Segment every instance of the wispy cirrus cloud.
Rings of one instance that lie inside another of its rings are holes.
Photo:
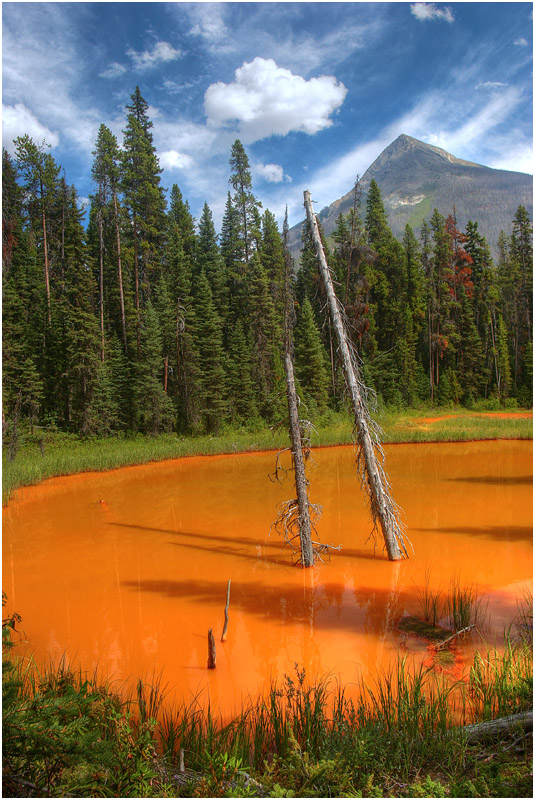
[[[314,134],[332,125],[331,115],[341,106],[347,93],[346,87],[332,76],[323,76],[306,80],[287,69],[279,67],[274,60],[257,57],[251,62],[246,62],[235,71],[235,80],[230,85],[220,82],[210,85],[205,94],[205,111],[208,123],[212,127],[237,126],[240,137],[249,143],[275,135],[283,136],[293,131]]]
[[[439,7],[434,3],[428,3],[422,2],[420,3],[414,3],[410,5],[411,12],[418,20],[423,21],[439,20],[451,23],[455,22],[454,21],[453,13],[450,6],[443,7]]]
[[[182,55],[182,51],[173,47],[167,41],[158,41],[151,49],[138,52],[132,49],[127,50],[127,54],[131,59],[135,68],[142,70],[147,70],[165,63],[179,59]]]
[[[513,43],[516,46],[528,47],[528,42],[526,38],[522,37],[518,37],[520,38],[515,39]]]
[[[483,89],[493,89],[505,87],[509,84],[499,81],[483,81],[485,82],[480,82],[475,86],[476,90]]]
[[[122,75],[127,71],[127,67],[123,64],[116,62],[112,62],[111,64],[99,73],[99,77],[112,79],[118,77]]]

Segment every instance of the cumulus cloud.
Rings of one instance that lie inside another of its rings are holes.
[[[528,45],[528,41],[523,37],[519,37],[521,38],[517,38],[514,42],[514,45],[519,46],[526,46]]]
[[[5,147],[12,155],[14,151],[13,139],[27,133],[37,144],[44,140],[54,148],[59,144],[59,137],[57,133],[53,132],[39,121],[33,113],[23,103],[18,103],[13,106],[7,105],[2,105],[3,141]]]
[[[121,75],[127,70],[126,66],[117,62],[112,62],[109,66],[99,73],[99,77],[112,79]]]
[[[284,68],[278,66],[274,60],[257,57],[251,62],[245,62],[235,72],[235,81],[230,84],[218,82],[209,86],[205,94],[205,112],[209,124],[217,128],[237,121],[241,137],[249,143],[274,135],[284,136],[292,131],[314,134],[333,125],[330,115],[342,105],[348,89],[332,76],[322,76],[308,80]]]
[[[180,50],[173,48],[168,42],[162,41],[158,41],[151,50],[146,50],[140,53],[132,49],[127,50],[127,54],[132,60],[135,67],[141,70],[150,69],[160,64],[176,60],[181,57],[182,53]]]
[[[292,180],[290,176],[284,174],[283,167],[280,165],[271,163],[267,164],[255,163],[252,166],[253,175],[257,176],[270,183],[280,183],[284,181],[289,182]]]
[[[449,23],[453,23],[454,17],[450,7],[439,8],[433,3],[414,3],[410,5],[411,12],[415,17],[421,21],[427,21],[436,19],[445,21]]]
[[[159,154],[159,159],[161,166],[165,169],[189,169],[193,164],[193,158],[187,154],[182,153],[175,150],[167,150]]]

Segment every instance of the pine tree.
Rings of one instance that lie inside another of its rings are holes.
[[[227,382],[231,421],[235,423],[253,423],[258,421],[258,413],[255,400],[255,392],[252,378],[251,345],[247,340],[241,320],[239,320],[234,327],[230,337],[229,360]]]
[[[228,287],[226,281],[225,264],[217,243],[217,237],[210,208],[205,202],[199,225],[196,259],[196,272],[204,271],[211,288],[213,300],[217,311],[224,325],[228,315]]]
[[[2,149],[2,273],[5,277],[9,272],[11,265],[13,250],[16,246],[22,230],[22,192],[17,182],[17,170],[6,149]]]
[[[138,320],[138,356],[139,354],[139,323],[142,301],[150,297],[151,284],[158,280],[161,266],[160,255],[165,233],[165,200],[160,181],[161,171],[150,131],[152,124],[147,115],[148,106],[136,86],[136,92],[131,96],[132,104],[126,107],[128,111],[127,126],[124,132],[122,171],[122,185],[125,201],[130,213],[134,264],[135,298],[136,313]]]
[[[305,298],[297,323],[295,331],[295,359],[296,373],[305,396],[305,401],[312,404],[319,413],[324,412],[328,404],[329,376],[327,366],[327,357],[321,341],[320,333],[315,323],[313,311],[309,299]]]
[[[101,330],[103,326],[103,299],[102,286],[106,283],[105,266],[110,273],[113,265],[112,254],[115,260],[117,275],[116,282],[108,278],[110,289],[109,305],[113,307],[115,298],[117,296],[120,322],[120,331],[125,352],[127,348],[127,338],[121,238],[119,194],[120,178],[120,156],[116,138],[105,125],[100,125],[94,155],[92,176],[98,187],[96,211],[98,221],[99,257],[101,292]],[[112,313],[113,327],[119,329],[119,320],[115,321],[115,313]],[[111,287],[117,285],[117,294]]]
[[[51,305],[49,255],[47,236],[49,221],[49,213],[57,187],[59,168],[50,154],[45,151],[48,146],[44,141],[41,145],[36,145],[28,135],[15,138],[15,145],[17,165],[19,172],[24,181],[25,202],[31,222],[35,229],[41,228],[42,236],[42,247],[47,309],[47,318],[49,326],[51,322]]]
[[[164,362],[162,350],[162,337],[157,315],[150,299],[146,305],[143,315],[143,320],[140,330],[140,358],[133,364],[133,394],[135,421],[136,430],[154,435],[171,429],[174,412],[171,402],[164,391]]]
[[[255,231],[259,229],[258,219],[256,213],[261,204],[257,201],[252,192],[252,183],[248,158],[241,142],[237,139],[232,146],[230,159],[231,175],[229,180],[234,190],[233,205],[236,210],[239,227],[241,256],[241,260],[247,265],[254,250],[254,243]]]
[[[200,375],[199,380],[199,392],[200,414],[203,426],[207,432],[214,433],[219,430],[228,408],[225,389],[225,361],[222,338],[221,322],[216,312],[209,283],[203,271],[197,280],[195,295],[195,337],[198,354]]]

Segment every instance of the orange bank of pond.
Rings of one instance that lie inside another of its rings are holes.
[[[29,647],[40,665],[66,657],[70,663],[122,682],[161,673],[173,700],[187,699],[200,690],[227,713],[240,706],[242,698],[258,693],[273,678],[292,673],[294,662],[306,667],[309,677],[330,671],[348,685],[362,678],[369,682],[396,660],[401,645],[420,664],[427,658],[426,642],[395,630],[402,615],[422,615],[419,595],[429,575],[431,587],[447,593],[452,578],[467,586],[477,584],[487,603],[491,624],[484,633],[489,641],[502,641],[503,629],[516,617],[516,604],[532,579],[532,441],[495,441],[474,443],[398,445],[385,448],[395,500],[402,506],[415,553],[410,560],[391,564],[369,538],[370,522],[356,474],[352,447],[317,448],[310,473],[311,499],[324,507],[319,533],[322,541],[343,547],[327,562],[307,571],[292,567],[289,552],[270,529],[278,502],[293,496],[291,474],[282,486],[268,480],[276,456],[272,453],[192,458],[47,480],[43,485],[19,490],[3,512],[3,586],[9,597],[9,609],[20,612]],[[207,630],[213,627],[217,645],[217,670],[207,671]],[[232,583],[227,642],[220,644],[228,578]],[[460,644],[460,655],[469,660],[481,640],[477,635]]]

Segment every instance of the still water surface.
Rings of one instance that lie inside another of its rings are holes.
[[[487,603],[491,623],[484,634],[489,641],[499,640],[532,576],[532,441],[503,441],[454,444],[419,444],[386,446],[386,464],[396,501],[402,506],[415,554],[407,561],[391,563],[369,537],[370,521],[359,486],[352,447],[315,449],[315,465],[310,469],[311,499],[324,507],[318,530],[322,541],[343,547],[329,561],[306,571],[291,566],[291,556],[271,527],[278,503],[293,496],[291,475],[282,486],[268,480],[276,462],[274,453],[189,458],[107,472],[58,478],[19,491],[3,512],[3,587],[9,598],[9,609],[20,612],[29,648],[40,666],[65,654],[69,662],[121,682],[161,673],[171,700],[187,699],[200,690],[227,713],[299,663],[310,676],[331,672],[347,683],[372,679],[396,659],[401,647],[419,664],[426,658],[426,643],[396,631],[397,620],[405,614],[422,614],[419,596],[428,575],[433,588],[447,592],[452,578],[466,585],[477,584]],[[217,670],[207,672],[207,630],[213,627],[217,645]],[[232,580],[227,642],[219,643],[228,578]],[[467,661],[481,640],[475,635],[460,646]]]

